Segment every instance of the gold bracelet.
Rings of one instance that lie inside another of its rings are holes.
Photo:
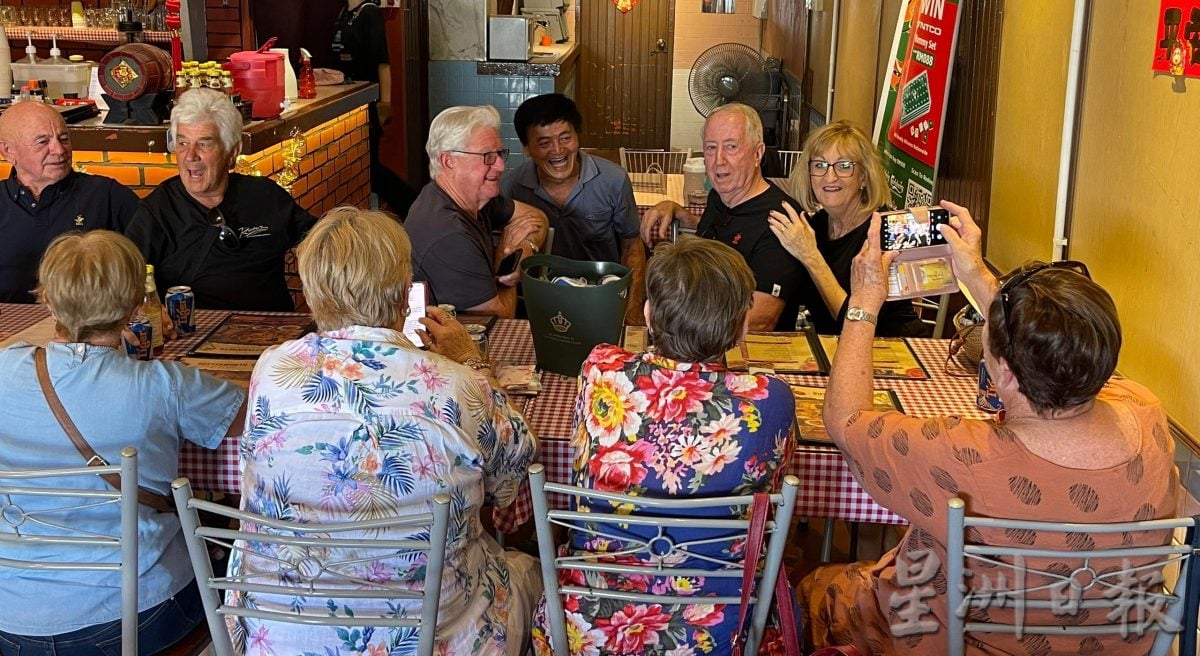
[[[490,370],[491,364],[487,360],[475,357],[469,357],[461,363],[477,371],[486,369]]]

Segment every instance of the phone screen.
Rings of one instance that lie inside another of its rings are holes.
[[[508,275],[515,271],[520,258],[521,251],[517,249],[501,260],[497,268],[496,276],[500,277]]]
[[[938,229],[939,225],[948,224],[950,214],[946,209],[938,207],[916,207],[907,209],[881,213],[881,238],[883,250],[898,250],[946,244],[946,240]]]
[[[413,281],[408,298],[408,307],[409,311],[404,323],[403,332],[406,338],[416,346],[420,347],[422,343],[416,331],[423,328],[418,320],[426,315],[426,306],[428,302],[426,283],[421,281]]]

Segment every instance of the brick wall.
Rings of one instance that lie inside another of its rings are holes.
[[[367,112],[364,106],[306,131],[307,154],[300,162],[299,177],[292,186],[292,194],[300,205],[318,217],[336,206],[346,204],[366,207],[370,193]],[[86,151],[74,151],[74,162],[88,173],[110,177],[129,187],[140,197],[146,196],[161,182],[177,174],[176,158],[169,154]],[[283,144],[250,155],[245,163],[262,175],[276,178],[283,168]],[[7,178],[11,169],[9,163],[0,163],[0,176]]]

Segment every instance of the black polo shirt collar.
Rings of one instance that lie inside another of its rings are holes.
[[[77,175],[73,170],[63,179],[46,187],[39,198],[35,199],[32,191],[18,180],[16,168],[13,166],[9,178],[4,181],[4,192],[13,202],[30,214],[36,214],[43,211],[56,201],[69,193]]]

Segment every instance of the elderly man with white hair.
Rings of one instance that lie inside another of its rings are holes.
[[[288,311],[295,309],[284,278],[284,254],[301,240],[317,220],[297,204],[290,194],[270,179],[231,173],[242,146],[242,118],[225,94],[209,89],[192,89],[183,94],[170,115],[179,176],[168,179],[143,200],[126,233],[137,244],[148,264],[155,265],[158,290],[178,285],[191,286],[198,307],[211,309]]]
[[[503,147],[499,131],[499,113],[490,106],[452,107],[441,112],[431,123],[426,149],[430,160],[431,182],[426,185],[409,211],[405,226],[411,239],[415,279],[427,281],[437,302],[453,304],[458,310],[497,315],[504,318],[513,318],[517,307],[516,284],[520,275],[515,271],[498,271],[498,266],[504,258],[520,250],[519,258],[538,252],[548,232],[546,215],[529,205],[501,197],[499,182],[509,150]],[[497,244],[492,231],[503,229]]]

